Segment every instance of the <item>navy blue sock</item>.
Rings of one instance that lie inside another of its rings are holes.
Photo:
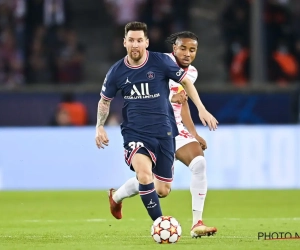
[[[153,221],[157,219],[158,217],[162,216],[162,213],[158,196],[156,192],[154,187],[154,183],[152,181],[152,183],[144,185],[143,184],[139,184],[139,193],[142,200],[147,210],[149,215]]]

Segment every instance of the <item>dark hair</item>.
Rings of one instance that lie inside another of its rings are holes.
[[[147,25],[146,23],[134,21],[135,22],[130,22],[125,25],[125,37],[130,30],[133,31],[143,31],[145,35],[145,37],[148,37],[147,31],[148,29],[147,30]]]
[[[166,42],[170,44],[175,44],[177,39],[184,38],[189,38],[193,40],[196,40],[198,43],[198,37],[193,32],[187,31],[181,31],[183,32],[178,32],[171,35],[166,39]]]

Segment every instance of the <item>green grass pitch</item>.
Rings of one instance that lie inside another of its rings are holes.
[[[110,215],[106,191],[56,191],[34,192],[0,192],[0,250],[33,250],[38,249],[53,250],[92,250],[96,249],[103,250],[165,249],[196,250],[202,249],[209,250],[240,250],[251,249],[255,250],[300,249],[300,240],[257,240],[257,232],[288,232],[300,234],[300,190],[258,190],[252,191],[224,190],[220,191],[216,190],[209,191],[205,204],[204,221],[207,225],[218,227],[218,233],[213,237],[203,237],[199,239],[192,239],[189,235],[191,224],[191,201],[189,191],[177,191],[173,190],[167,198],[161,200],[164,215],[171,215],[178,219],[182,226],[183,235],[178,243],[170,245],[161,245],[154,242],[150,235],[151,221],[138,196],[124,201],[123,208],[123,219],[118,221]]]

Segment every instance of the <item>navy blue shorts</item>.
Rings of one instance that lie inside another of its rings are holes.
[[[152,171],[156,179],[161,181],[170,183],[173,179],[173,166],[175,154],[175,139],[171,137],[169,138],[155,138],[138,134],[134,135],[125,133],[123,135],[124,142],[125,156],[125,161],[128,166],[134,171],[131,164],[131,160],[135,153],[145,154],[151,158],[153,167]]]

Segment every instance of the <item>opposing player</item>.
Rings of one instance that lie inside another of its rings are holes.
[[[175,144],[174,139],[178,134],[178,130],[176,124],[172,107],[169,101],[169,88],[168,83],[170,78],[176,82],[180,82],[185,88],[186,92],[193,101],[198,109],[200,118],[204,125],[209,124],[210,129],[216,129],[217,125],[217,121],[204,107],[193,84],[186,75],[186,72],[173,62],[170,57],[161,53],[150,52],[146,50],[149,42],[147,36],[147,28],[146,24],[138,22],[130,22],[125,27],[125,31],[124,46],[127,51],[127,56],[114,64],[108,72],[104,81],[98,106],[96,130],[96,145],[100,148],[108,147],[109,140],[103,126],[108,115],[110,104],[116,93],[120,90],[124,99],[124,105],[122,110],[123,120],[121,127],[125,151],[125,161],[131,169],[135,171],[139,182],[139,194],[150,217],[154,220],[162,215],[158,195],[163,196],[167,196],[170,191],[173,174],[172,169],[175,151]],[[156,177],[155,189],[152,175]]]
[[[193,222],[191,232],[192,237],[197,237],[207,235],[212,235],[218,230],[214,227],[208,227],[203,224],[202,219],[202,214],[207,191],[206,164],[203,152],[206,148],[206,143],[204,139],[198,135],[191,117],[189,109],[188,102],[183,99],[186,95],[185,91],[179,83],[169,80],[170,94],[170,99],[174,112],[179,134],[176,138],[176,158],[189,167],[192,173],[190,186],[190,190],[192,197],[192,204]],[[173,34],[166,40],[173,45],[173,53],[168,54],[172,60],[187,72],[187,76],[194,84],[198,75],[196,68],[191,65],[196,56],[198,44],[198,38],[194,33],[186,31]],[[111,211],[114,217],[118,219],[122,218],[121,208],[122,199],[133,196],[138,193],[138,180],[134,177],[130,179],[116,191],[112,188],[109,192]]]

